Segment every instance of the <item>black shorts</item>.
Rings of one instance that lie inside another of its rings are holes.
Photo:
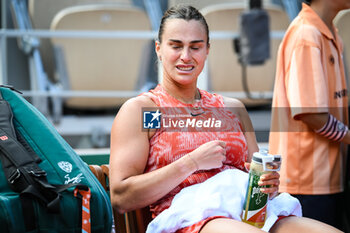
[[[304,217],[315,219],[333,226],[339,229],[342,229],[342,223],[344,203],[344,193],[336,193],[338,194],[318,195],[292,195],[299,200],[302,206],[302,212]]]

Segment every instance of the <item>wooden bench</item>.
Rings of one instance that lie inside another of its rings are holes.
[[[146,208],[139,209],[122,214],[119,213],[115,210],[113,210],[114,219],[115,233],[143,233],[146,231],[148,223],[152,220],[151,214],[149,208],[145,207]],[[109,192],[109,164],[97,165],[92,164],[88,166],[92,172],[96,177],[107,192]]]

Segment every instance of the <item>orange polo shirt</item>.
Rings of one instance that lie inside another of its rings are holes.
[[[312,129],[296,118],[299,114],[328,112],[344,123],[348,125],[348,101],[342,54],[343,45],[336,31],[334,36],[318,15],[308,5],[303,4],[302,10],[289,27],[279,48],[272,109],[271,130],[269,140],[269,149],[271,154],[282,154],[281,178],[280,191],[295,194],[331,194],[343,191],[343,182],[345,159],[345,146],[340,143],[331,141],[314,133]]]

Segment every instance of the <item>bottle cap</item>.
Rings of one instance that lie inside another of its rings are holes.
[[[255,162],[263,165],[263,170],[266,171],[278,171],[280,170],[281,160],[281,156],[279,155],[272,155],[267,153],[267,151],[262,151],[264,152],[255,152],[253,155],[252,160]]]

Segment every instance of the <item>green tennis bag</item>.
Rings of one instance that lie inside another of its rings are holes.
[[[110,233],[112,226],[112,210],[108,195],[89,168],[59,134],[48,120],[34,107],[29,103],[18,93],[11,88],[0,86],[0,233],[20,233],[27,232],[34,233],[38,232],[49,233],[57,232],[68,233],[87,232]]]

